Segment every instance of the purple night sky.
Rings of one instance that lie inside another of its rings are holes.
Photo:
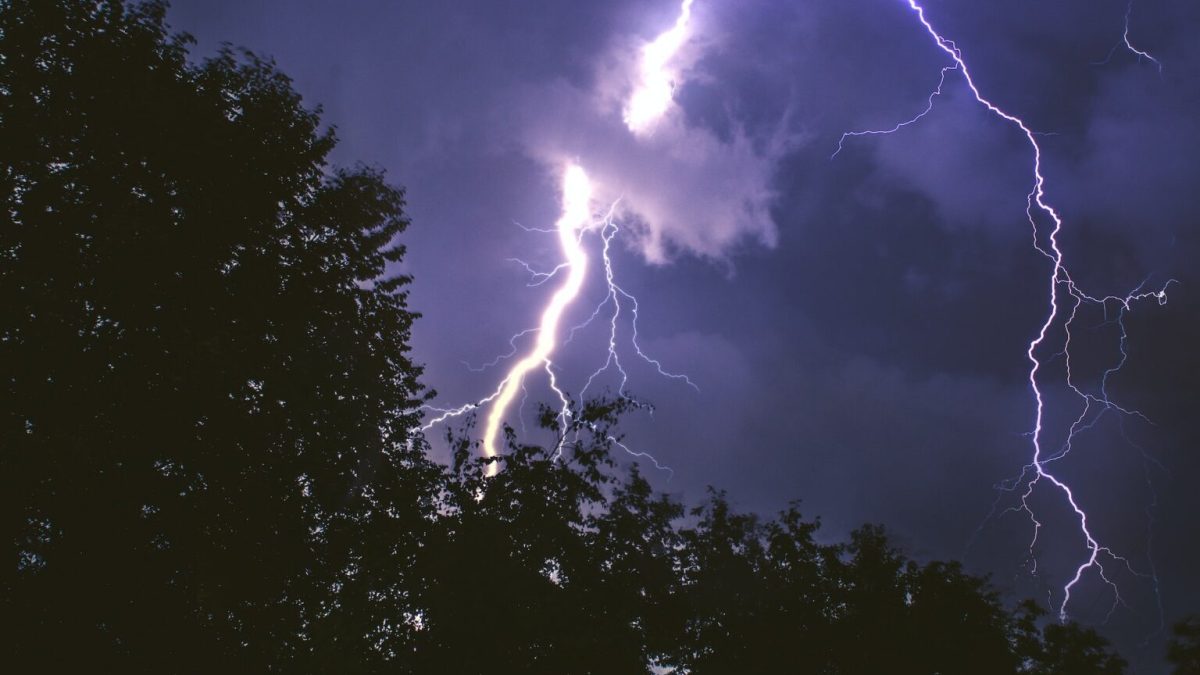
[[[949,59],[903,0],[695,0],[691,37],[679,52],[670,120],[641,138],[626,130],[620,111],[642,45],[673,25],[677,0],[451,0],[425,3],[406,0],[174,0],[168,21],[198,38],[197,59],[226,42],[272,57],[341,138],[334,161],[378,165],[409,192],[406,272],[414,274],[415,350],[440,406],[456,406],[490,394],[506,370],[471,371],[508,350],[511,335],[534,326],[556,280],[535,288],[517,258],[542,271],[561,262],[555,238],[527,228],[550,228],[559,214],[561,166],[573,160],[588,170],[604,195],[623,197],[612,261],[623,288],[638,297],[640,346],[671,372],[687,373],[699,391],[622,352],[631,392],[657,408],[622,425],[631,449],[650,452],[675,473],[650,471],[658,488],[692,499],[714,484],[745,509],[775,511],[795,498],[836,537],[863,522],[883,522],[917,558],[958,558],[1012,597],[1048,598],[1053,609],[1088,549],[1061,493],[1041,484],[1029,502],[1042,520],[1035,576],[1028,561],[1032,526],[1015,493],[995,490],[1030,462],[1035,414],[1026,349],[1046,319],[1052,265],[1035,248],[1025,211],[1034,157],[1026,136],[976,102],[959,69],[949,71],[928,115],[890,135],[850,137],[832,159],[844,131],[890,128],[923,112]],[[1122,325],[1115,304],[1082,306],[1071,327],[1073,383],[1145,418],[1094,405],[1054,473],[1070,483],[1096,537],[1156,581],[1108,564],[1126,604],[1111,612],[1113,592],[1090,570],[1073,590],[1069,615],[1106,631],[1141,672],[1159,662],[1160,623],[1200,609],[1199,434],[1196,419],[1200,332],[1200,198],[1200,4],[1157,0],[971,1],[926,0],[926,19],[959,48],[982,95],[1038,132],[1047,200],[1064,220],[1058,243],[1080,288],[1096,298],[1171,285],[1167,304],[1143,300],[1124,314],[1127,360],[1119,372]],[[1081,408],[1066,382],[1060,320],[1041,351],[1046,407],[1042,448],[1057,454]],[[580,333],[556,358],[563,388],[575,395],[606,356],[607,324]],[[563,325],[582,323],[606,293],[595,269]],[[528,421],[535,403],[554,400],[540,373],[529,380]],[[610,370],[589,391],[615,391],[619,380]]]

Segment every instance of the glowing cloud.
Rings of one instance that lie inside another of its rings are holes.
[[[770,163],[740,131],[724,141],[705,129],[690,128],[672,111],[675,70],[680,67],[680,50],[689,38],[692,0],[683,0],[675,25],[641,48],[639,67],[632,68],[633,58],[616,59],[628,67],[604,77],[610,95],[619,89],[625,113],[621,124],[614,98],[607,99],[573,88],[552,88],[528,96],[536,113],[525,122],[527,150],[551,166],[568,165],[563,178],[563,209],[555,228],[563,258],[551,272],[537,272],[521,260],[513,259],[534,277],[533,285],[543,285],[563,273],[567,276],[544,307],[538,326],[512,336],[513,351],[492,361],[489,366],[518,354],[517,340],[534,333],[537,338],[488,397],[454,409],[427,408],[440,414],[424,426],[423,430],[486,405],[490,406],[482,435],[482,452],[488,460],[499,456],[501,430],[531,370],[543,368],[562,405],[559,415],[564,431],[572,408],[552,361],[555,351],[608,310],[608,357],[587,379],[580,396],[610,368],[620,374],[619,396],[629,378],[618,353],[618,330],[623,310],[629,314],[631,352],[661,375],[698,389],[688,377],[665,370],[662,363],[646,354],[638,343],[638,304],[636,298],[617,283],[610,254],[612,241],[619,231],[618,217],[630,223],[628,231],[649,261],[665,260],[664,248],[671,243],[701,255],[716,257],[741,233],[757,229],[752,223],[771,223],[764,206],[770,197],[766,187]],[[559,335],[562,318],[581,293],[590,260],[583,241],[588,230],[598,231],[602,246],[599,256],[608,293],[583,324],[574,327],[564,341]],[[562,161],[567,157],[588,157],[589,167],[597,174],[596,187],[578,163]],[[594,220],[591,209],[594,199],[611,204],[606,215]],[[634,451],[610,437],[617,446],[668,471],[647,453]],[[758,230],[761,240],[774,240],[769,224]],[[497,475],[500,464],[490,463],[487,475]]]
[[[624,120],[627,126],[634,134],[641,135],[650,133],[669,107],[672,101],[675,80],[678,74],[670,69],[670,63],[690,36],[690,27],[692,0],[683,0],[680,13],[674,25],[643,48],[640,65],[639,79],[625,109]]]
[[[725,40],[709,8],[690,0],[681,0],[674,20],[648,41],[616,37],[595,64],[595,76],[586,90],[573,81],[559,80],[523,92],[512,106],[518,113],[518,136],[527,155],[549,166],[559,166],[568,158],[584,157],[600,203],[620,202],[623,238],[652,263],[666,263],[677,255],[692,255],[726,264],[731,250],[747,241],[773,247],[778,235],[769,210],[776,196],[771,183],[777,162],[797,145],[798,135],[791,132],[786,116],[772,129],[760,123],[749,130],[737,116],[738,106],[725,107],[724,119],[701,122],[689,118],[676,96],[688,77],[701,84],[711,76],[695,69],[705,48]]]

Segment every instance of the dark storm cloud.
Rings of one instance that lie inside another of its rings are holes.
[[[845,0],[821,2],[697,0],[699,38],[686,55],[671,132],[648,144],[631,138],[615,113],[614,96],[628,49],[671,25],[678,7],[674,2],[358,2],[351,12],[329,2],[176,0],[171,19],[201,37],[203,51],[224,39],[275,56],[310,102],[323,104],[343,140],[338,157],[379,163],[408,188],[414,227],[407,236],[416,307],[425,313],[414,340],[428,377],[447,405],[473,399],[494,383],[495,373],[472,374],[459,361],[482,362],[503,351],[511,334],[531,325],[544,295],[508,257],[548,269],[558,262],[553,240],[512,225],[546,226],[558,215],[556,160],[570,154],[630,194],[651,234],[616,251],[618,274],[641,301],[644,348],[695,379],[700,393],[635,365],[630,388],[659,406],[654,416],[631,419],[628,438],[677,470],[667,489],[693,496],[711,482],[748,507],[771,510],[798,496],[837,533],[864,520],[888,522],[922,556],[961,556],[970,540],[967,562],[1017,594],[1045,595],[1082,551],[1059,501],[1044,501],[1061,548],[1045,547],[1042,578],[1020,573],[1029,522],[1010,515],[975,533],[993,503],[992,484],[1016,474],[1028,459],[1032,413],[1024,349],[1046,314],[1049,267],[1033,249],[1024,211],[1032,155],[1023,136],[976,105],[953,70],[930,115],[895,136],[854,138],[831,160],[842,132],[889,127],[922,111],[947,61],[899,0]],[[1096,293],[1124,292],[1148,276],[1179,278],[1168,305],[1140,304],[1129,316],[1129,365],[1110,382],[1113,396],[1145,412],[1158,426],[1127,419],[1125,434],[1167,468],[1150,472],[1159,489],[1155,546],[1168,618],[1198,606],[1200,589],[1188,571],[1200,566],[1193,515],[1200,504],[1189,483],[1200,473],[1193,420],[1200,335],[1196,275],[1200,128],[1200,10],[1193,3],[1137,2],[1131,15],[1130,40],[1161,60],[1164,71],[1122,48],[1111,52],[1124,31],[1125,1],[1017,2],[929,2],[929,18],[961,47],[984,94],[1043,133],[1048,198],[1064,215],[1063,243],[1075,277]],[[1143,459],[1110,415],[1061,466],[1096,510],[1100,531],[1147,568]],[[1095,372],[1119,356],[1111,315],[1091,311],[1079,324],[1096,346],[1079,359]],[[1136,612],[1118,615],[1116,629],[1137,644],[1158,610],[1136,579],[1129,594]],[[1084,618],[1102,619],[1107,606],[1102,587],[1081,588]],[[1072,410],[1055,390],[1051,423],[1069,422]],[[566,354],[572,371],[595,368],[597,354]],[[700,159],[689,165],[671,154],[690,147]]]

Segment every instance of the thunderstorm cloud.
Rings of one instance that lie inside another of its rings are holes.
[[[754,133],[730,109],[724,110],[718,125],[690,120],[682,107],[672,100],[656,123],[645,130],[632,130],[626,123],[627,103],[639,82],[639,59],[648,41],[622,36],[613,39],[597,62],[593,76],[584,86],[561,79],[523,92],[518,116],[522,146],[530,155],[555,170],[568,161],[580,161],[592,177],[602,202],[620,200],[620,214],[630,226],[638,249],[649,262],[662,263],[679,252],[724,261],[733,248],[746,241],[772,246],[777,242],[777,229],[769,211],[776,195],[770,183],[778,160],[797,143],[797,136],[788,129],[786,115],[773,128]],[[706,51],[719,47],[719,33],[711,25],[713,16],[698,6],[688,34],[677,54],[667,64],[672,71],[671,85],[675,96],[690,82],[703,82],[709,78],[700,66]]]

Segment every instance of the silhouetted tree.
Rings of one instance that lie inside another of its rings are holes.
[[[690,510],[692,517],[698,519],[696,526],[681,530],[684,546],[680,552],[682,579],[681,598],[684,603],[683,638],[675,656],[676,662],[688,671],[697,673],[743,671],[764,656],[753,644],[754,630],[767,627],[770,620],[771,589],[760,581],[760,572],[765,566],[765,549],[759,536],[760,524],[756,515],[738,513],[731,507],[724,493],[710,489],[708,502]]]
[[[404,252],[393,240],[405,227],[403,194],[371,169],[329,170],[324,161],[335,142],[271,63],[227,50],[195,67],[186,61],[187,39],[167,37],[162,2],[128,5],[116,0],[14,0],[0,3],[0,402],[0,485],[10,557],[0,578],[3,616],[16,657],[49,668],[81,659],[91,671],[204,671],[223,665],[257,672],[313,668],[315,654],[342,673],[387,653],[410,627],[400,620],[410,599],[396,581],[426,529],[433,473],[409,443],[421,392],[407,346],[413,315],[405,306],[404,276],[381,276]]]
[[[1200,616],[1192,615],[1174,624],[1172,637],[1168,644],[1168,659],[1174,666],[1173,675],[1200,675]]]
[[[675,634],[661,625],[660,612],[675,579],[672,547],[677,537],[671,522],[682,508],[665,498],[657,498],[636,470],[620,482],[609,453],[614,439],[608,428],[629,401],[595,402],[573,416],[567,435],[551,448],[518,445],[510,433],[508,453],[500,460],[504,469],[495,478],[484,478],[484,467],[472,442],[457,440],[454,471],[448,476],[437,536],[423,560],[429,565],[420,572],[428,604],[420,619],[429,628],[418,640],[415,672],[497,673],[645,673],[657,650]],[[547,427],[557,429],[553,412],[543,417]]]
[[[912,672],[943,673],[968,672],[979,675],[1019,672],[1020,659],[1016,646],[1019,635],[1014,620],[1001,604],[998,595],[987,587],[986,580],[965,574],[958,563],[935,562],[920,566],[909,562],[905,574],[908,638],[907,651]]]
[[[1042,655],[1036,667],[1029,671],[1041,675],[1118,675],[1125,671],[1126,662],[1112,650],[1107,641],[1092,629],[1073,623],[1051,623],[1044,628]]]

